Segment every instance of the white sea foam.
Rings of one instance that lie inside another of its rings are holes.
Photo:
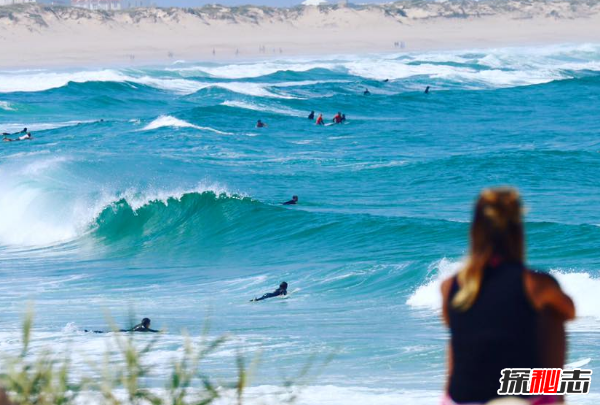
[[[425,309],[430,309],[436,311],[440,310],[442,302],[440,290],[441,284],[445,279],[457,273],[460,268],[464,263],[460,261],[452,261],[444,258],[430,265],[428,272],[427,280],[415,290],[408,299],[406,303],[412,308]]]
[[[17,92],[34,92],[63,87],[70,83],[100,82],[131,83],[139,84],[183,95],[188,95],[207,88],[216,87],[242,94],[261,97],[284,98],[292,98],[294,97],[269,92],[266,88],[273,84],[257,83],[231,82],[215,83],[202,82],[180,78],[167,78],[147,76],[137,76],[114,70],[106,70],[63,73],[44,72],[32,74],[8,74],[0,75],[0,93]]]
[[[2,128],[4,132],[15,132],[20,131],[27,126],[28,131],[34,132],[35,131],[39,131],[55,129],[59,128],[77,126],[75,125],[96,122],[92,120],[86,120],[84,121],[72,121],[60,122],[38,123],[30,123],[26,124],[22,123],[10,123],[2,124]]]
[[[566,293],[574,300],[578,317],[585,317],[594,318],[600,320],[600,296],[597,291],[600,291],[600,278],[591,276],[588,272],[567,272],[560,270],[556,270],[551,272],[557,279]]]
[[[0,74],[0,93],[15,92],[33,92],[62,87],[71,82],[81,83],[90,81],[111,82],[121,82],[126,81],[127,76],[115,70],[106,69],[108,70],[86,71],[67,73],[40,72],[21,74]]]
[[[12,104],[6,101],[0,101],[0,109],[7,111],[14,111],[15,109]]]
[[[173,71],[182,72],[183,74],[192,75],[197,72],[209,75],[216,78],[235,79],[260,77],[283,71],[303,72],[318,68],[330,69],[335,66],[332,62],[313,62],[289,61],[282,61],[278,62],[261,62],[253,63],[231,64],[219,66],[197,66],[167,69]]]
[[[214,132],[220,134],[230,134],[230,133],[217,130],[213,128],[200,126],[192,124],[186,121],[167,115],[161,115],[143,128],[139,131],[147,131],[165,127],[180,128],[192,128],[203,131],[207,131]]]
[[[290,116],[303,117],[308,115],[307,113],[282,106],[274,106],[265,104],[250,102],[231,100],[226,100],[221,104],[226,106],[245,109],[256,111],[265,112],[269,112],[284,115]]]

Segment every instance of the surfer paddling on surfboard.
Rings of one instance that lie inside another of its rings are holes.
[[[287,289],[288,285],[285,281],[280,284],[279,288],[272,293],[267,293],[263,295],[263,296],[259,298],[255,298],[249,301],[253,302],[265,300],[265,299],[279,296],[283,296],[287,295]]]

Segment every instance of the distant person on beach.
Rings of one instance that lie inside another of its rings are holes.
[[[312,112],[308,115],[308,119],[310,120],[313,120],[315,116],[315,112],[314,111],[310,111]]]
[[[334,116],[333,121],[336,124],[341,124],[342,122],[343,121],[341,112],[339,112]]]
[[[298,196],[294,195],[291,200],[287,201],[281,204],[284,205],[296,205],[298,201]]]
[[[10,138],[4,138],[3,141],[8,142],[20,141],[29,140],[33,139],[33,138],[29,132],[17,138],[12,139]]]
[[[6,132],[1,135],[6,136],[14,135],[23,134],[27,133],[27,128],[24,128],[24,129],[18,132],[12,133],[6,133]]]
[[[366,88],[365,87],[365,91],[364,89],[363,95],[369,95],[371,94],[369,90]]]
[[[429,94],[430,90],[430,86],[426,86],[425,92],[423,93],[428,94]]]
[[[322,114],[319,114],[319,115],[316,121],[316,125],[324,125],[324,120]]]
[[[268,127],[267,126],[267,124],[262,122],[261,120],[258,120],[256,126],[258,128]]]
[[[565,343],[564,322],[575,318],[575,308],[572,300],[565,294],[552,276],[528,269],[525,262],[524,231],[521,200],[517,191],[509,188],[484,189],[476,203],[470,231],[471,246],[469,259],[460,272],[442,283],[443,320],[450,329],[451,337],[448,356],[448,379],[443,405],[468,404],[483,404],[499,396],[501,372],[504,368],[562,368],[565,360]],[[550,404],[562,402],[562,396],[526,396],[527,404]]]
[[[267,293],[265,294],[261,297],[252,299],[251,302],[261,301],[270,298],[284,295],[283,296],[287,295],[287,291],[288,285],[285,281],[280,284],[278,289],[271,293]]]

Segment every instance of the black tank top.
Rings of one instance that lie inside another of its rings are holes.
[[[485,269],[484,276],[479,294],[473,305],[467,311],[461,311],[452,307],[451,302],[458,289],[458,284],[455,276],[449,296],[449,318],[454,366],[449,385],[449,395],[456,403],[486,402],[498,396],[497,391],[500,387],[501,369],[506,368],[534,368],[540,366],[536,343],[537,331],[537,314],[526,294],[524,283],[524,267],[520,264],[502,263],[496,266],[489,266]]]

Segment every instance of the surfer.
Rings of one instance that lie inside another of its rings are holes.
[[[343,120],[341,112],[339,112],[334,116],[333,121],[336,124],[340,124],[344,121]]]
[[[298,201],[298,196],[294,195],[291,200],[287,201],[281,204],[284,205],[296,205]]]
[[[27,133],[27,128],[25,128],[21,131],[17,132],[10,134],[12,133],[6,133],[6,132],[1,135],[6,136],[14,135],[23,134]]]
[[[4,138],[3,141],[8,142],[21,141],[25,140],[29,140],[33,139],[33,138],[29,132],[24,135],[17,138],[12,139],[10,138]],[[22,133],[21,131],[20,133]]]
[[[319,114],[319,115],[316,121],[316,125],[324,125],[324,120],[322,114]]]
[[[121,330],[121,332],[150,332],[155,333],[159,332],[158,330],[150,329],[151,321],[149,318],[143,318],[140,324],[139,324],[128,330]]]
[[[477,201],[470,232],[471,238],[470,258],[459,273],[443,282],[441,287],[443,308],[442,314],[445,324],[449,327],[451,335],[448,358],[448,379],[445,404],[486,403],[498,397],[499,380],[505,367],[535,368],[562,368],[564,364],[566,343],[564,322],[575,318],[575,308],[572,299],[564,293],[555,279],[550,275],[529,270],[525,262],[524,231],[521,200],[517,191],[510,188],[484,189]],[[539,403],[540,397],[528,397],[526,404]],[[561,402],[557,398],[545,397],[548,404]]]
[[[363,95],[369,95],[371,94],[369,90],[366,88],[365,87],[365,91],[364,89]]]
[[[151,322],[152,321],[148,318],[143,318],[140,324],[137,325],[130,329],[122,329],[118,331],[120,332],[144,332],[158,333],[159,331],[150,328]],[[83,332],[101,334],[106,332],[99,330],[87,330],[87,329]]]
[[[429,94],[430,90],[430,86],[426,86],[425,92],[423,93],[428,94]]]
[[[389,81],[389,79],[387,79],[383,80],[384,83],[388,83]]]
[[[308,119],[310,120],[313,120],[315,116],[315,112],[314,111],[310,111],[312,112],[308,115]]]
[[[285,281],[280,284],[278,289],[271,293],[267,293],[265,294],[261,297],[252,299],[251,302],[253,302],[260,301],[265,299],[284,295],[283,296],[287,295],[287,291],[288,285]]]
[[[260,119],[257,122],[256,127],[259,128],[267,127],[267,124],[262,122]]]
[[[346,121],[346,117],[345,114],[342,114],[341,121],[344,122]]]

